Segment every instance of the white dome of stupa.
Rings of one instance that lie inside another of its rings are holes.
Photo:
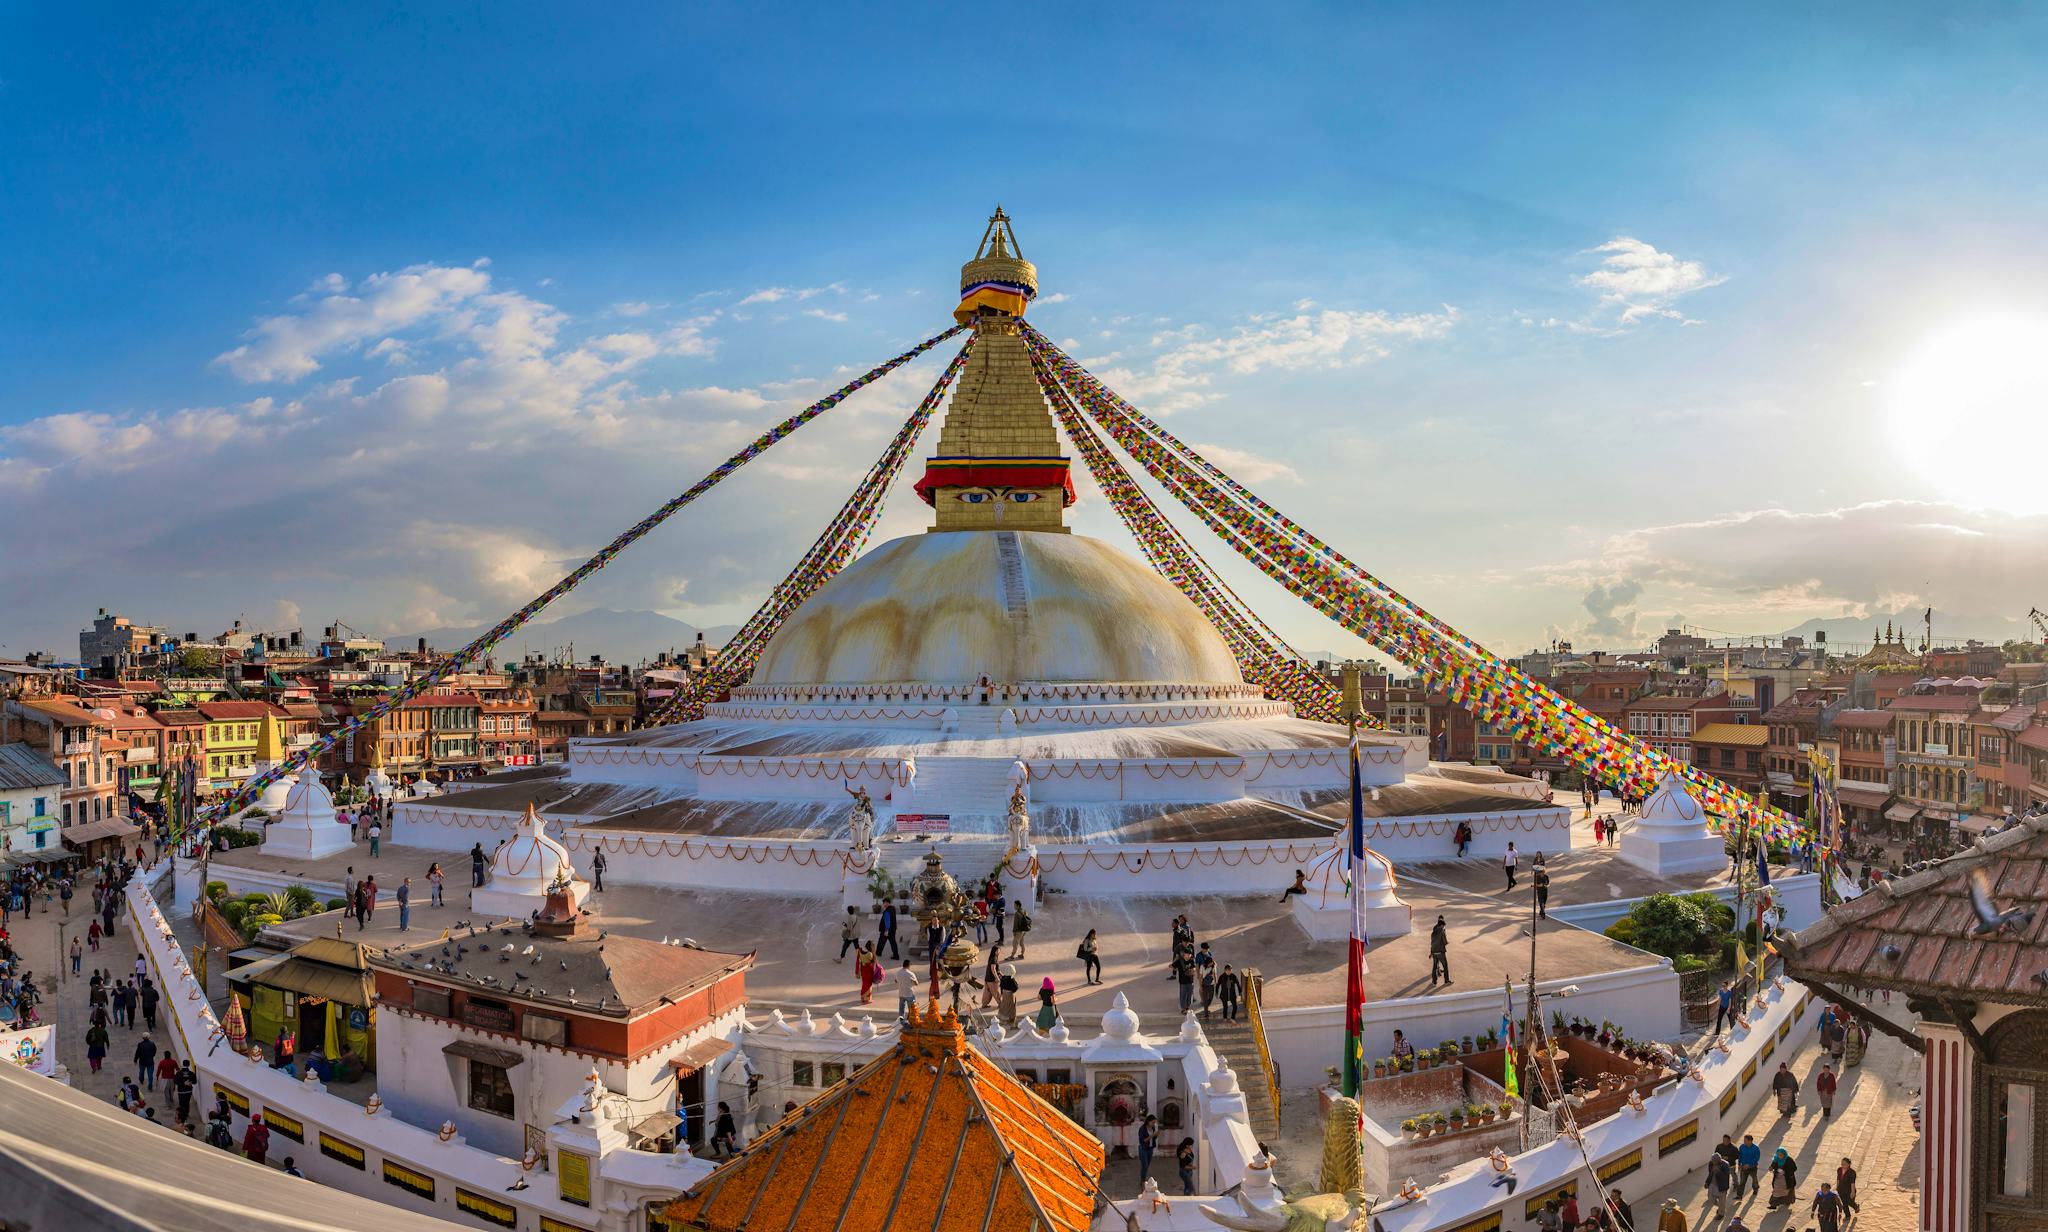
[[[1103,1014],[1101,1021],[1101,1032],[1103,1036],[1121,1042],[1131,1041],[1137,1036],[1140,1024],[1138,1016],[1130,1007],[1126,995],[1120,991],[1114,997],[1111,1008]]]
[[[537,893],[542,894],[563,875],[574,876],[568,851],[560,842],[546,832],[546,820],[529,806],[513,837],[499,847],[491,861],[491,889],[505,893]]]
[[[321,782],[317,769],[308,763],[288,780],[289,785],[278,819],[297,825],[333,824],[337,821],[332,795]]]
[[[1651,794],[1645,801],[1637,824],[1647,826],[1698,827],[1705,822],[1705,810],[1698,800],[1692,796],[1676,773],[1667,771]]]

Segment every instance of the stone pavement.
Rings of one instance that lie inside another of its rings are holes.
[[[1909,1114],[1919,1087],[1919,1055],[1887,1035],[1874,1034],[1862,1064],[1844,1070],[1833,1117],[1823,1121],[1811,1085],[1821,1051],[1813,1038],[1797,1054],[1792,1067],[1803,1083],[1798,1109],[1789,1121],[1777,1114],[1775,1102],[1767,1097],[1744,1131],[1755,1136],[1766,1161],[1783,1145],[1799,1164],[1798,1201],[1791,1211],[1769,1212],[1767,1194],[1750,1193],[1729,1204],[1756,1231],[1817,1227],[1809,1204],[1823,1179],[1832,1185],[1835,1167],[1845,1155],[1855,1162],[1861,1211],[1848,1222],[1886,1232],[1918,1228],[1921,1172],[1919,1137]],[[1627,1194],[1642,1229],[1651,1228],[1665,1197],[1678,1199],[1692,1229],[1713,1229],[1703,1190],[1704,1165],[1682,1181],[1648,1195]]]
[[[68,918],[59,910],[14,917],[9,926],[14,945],[24,955],[23,965],[33,972],[45,995],[40,1010],[44,1023],[56,1025],[59,1061],[68,1068],[74,1089],[112,1102],[123,1079],[135,1073],[134,1048],[145,1032],[139,1011],[135,1028],[109,1024],[108,1055],[99,1074],[91,1073],[86,1057],[85,1034],[88,1026],[90,973],[98,967],[124,979],[133,974],[137,952],[123,911],[117,911],[114,935],[101,940],[98,952],[84,951],[81,975],[72,977],[67,956],[70,937],[82,937],[90,921],[91,889],[82,882]],[[166,1126],[175,1122],[174,1102],[144,1086],[144,1098]],[[176,1035],[160,1009],[157,1031],[149,1033],[160,1049],[168,1048],[176,1055]]]

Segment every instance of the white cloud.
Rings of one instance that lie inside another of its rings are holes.
[[[1699,261],[1680,258],[1633,237],[1621,236],[1589,250],[1586,255],[1600,255],[1599,267],[1577,279],[1577,285],[1600,293],[1602,306],[1616,313],[1620,323],[1626,325],[1652,316],[1677,320],[1686,324],[1698,324],[1673,306],[1680,298],[1727,281],[1723,275],[1710,275]]]
[[[791,288],[778,286],[758,289],[741,299],[738,306],[746,306],[759,303],[776,303],[786,300],[805,301],[827,293],[845,295],[847,288],[843,282],[834,282],[821,287]]]
[[[443,314],[489,289],[490,277],[480,269],[422,265],[366,278],[355,294],[320,290],[324,285],[347,286],[331,277],[315,285],[318,296],[305,312],[262,318],[247,336],[248,342],[218,356],[213,362],[246,382],[297,380],[319,369],[321,356],[391,334]]]
[[[804,309],[804,315],[835,323],[844,323],[848,318],[844,311],[832,312],[817,308]]]
[[[1447,306],[1441,312],[1408,314],[1327,309],[1280,318],[1256,318],[1227,335],[1210,337],[1202,326],[1191,325],[1154,332],[1150,345],[1171,347],[1155,358],[1149,373],[1123,367],[1098,374],[1120,393],[1164,413],[1206,402],[1216,369],[1242,375],[1268,370],[1341,369],[1388,357],[1400,345],[1445,337],[1458,321],[1457,309]]]
[[[1292,465],[1282,460],[1266,457],[1252,452],[1210,443],[1189,442],[1193,448],[1234,478],[1244,483],[1253,484],[1277,479],[1296,484],[1301,482],[1299,474]]]
[[[646,301],[630,301],[613,304],[610,310],[614,315],[630,317],[636,317],[643,316],[653,310],[654,305]]]
[[[1886,500],[1809,513],[1772,509],[1747,510],[1698,521],[1633,529],[1608,537],[1594,557],[1539,568],[1533,573],[1541,583],[1584,588],[1584,605],[1594,619],[1586,631],[1616,639],[1633,634],[1635,611],[1682,611],[1699,623],[1738,632],[1776,632],[1812,618],[1857,617],[1931,605],[1962,624],[1953,632],[1990,637],[2013,632],[2008,623],[2023,614],[2029,590],[2048,572],[2048,516],[2022,517],[1934,502]]]

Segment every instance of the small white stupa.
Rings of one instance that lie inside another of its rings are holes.
[[[1716,870],[1729,859],[1722,838],[1708,830],[1706,809],[1688,790],[1675,772],[1667,772],[1643,805],[1640,816],[1619,840],[1619,856],[1634,865],[1658,876]]]
[[[364,788],[373,799],[380,802],[392,800],[394,788],[391,778],[385,773],[381,749],[381,738],[371,744],[369,770],[364,780]]]
[[[1364,887],[1366,937],[1376,939],[1405,935],[1412,931],[1412,908],[1397,894],[1397,881],[1391,861],[1374,850],[1366,850]],[[1327,888],[1313,887],[1307,892],[1288,898],[1296,922],[1315,940],[1333,940],[1350,937],[1352,925],[1352,907],[1347,888],[1336,870],[1332,870]]]
[[[573,905],[580,908],[590,891],[589,883],[577,876],[565,847],[546,831],[546,822],[530,803],[513,837],[500,845],[490,861],[487,885],[471,890],[471,909],[480,916],[527,917],[544,907],[551,887],[565,878]]]
[[[256,772],[260,773],[281,764],[286,758],[281,728],[275,713],[266,714],[259,728],[258,741],[255,756]],[[292,776],[283,776],[266,787],[255,802],[255,806],[274,818],[286,807],[293,782]]]
[[[261,852],[317,859],[354,846],[349,827],[337,818],[331,793],[321,784],[317,768],[309,763],[287,781],[289,785],[282,806],[265,828]]]

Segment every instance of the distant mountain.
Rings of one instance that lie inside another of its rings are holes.
[[[1814,619],[1788,630],[1782,636],[1799,636],[1812,643],[1816,632],[1824,630],[1831,645],[1841,643],[1868,646],[1876,633],[1889,623],[1901,634],[1909,647],[1918,648],[1925,635],[1927,609],[1923,607],[1867,617]],[[1933,612],[1933,634],[1937,646],[1957,645],[1972,637],[1996,645],[2008,638],[2025,636],[2014,621],[1950,614],[1936,608]]]
[[[686,651],[695,641],[700,628],[650,610],[620,610],[599,608],[524,627],[494,649],[493,656],[499,664],[516,661],[529,653],[548,655],[572,647],[577,658],[586,661],[593,655],[602,655],[608,662],[630,664],[652,659],[664,651]],[[393,649],[412,648],[422,636],[430,647],[444,652],[458,649],[481,635],[489,626],[437,628],[386,640]],[[739,629],[735,624],[702,628],[707,643],[719,645]]]

